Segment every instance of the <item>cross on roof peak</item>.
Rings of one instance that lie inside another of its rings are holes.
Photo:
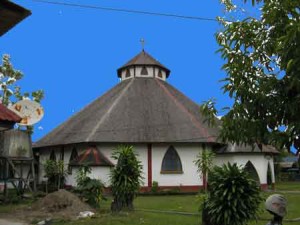
[[[143,37],[142,39],[141,37],[140,42],[142,46],[142,50],[144,51],[145,41]]]

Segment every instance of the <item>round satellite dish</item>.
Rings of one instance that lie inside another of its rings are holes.
[[[34,101],[28,100],[22,100],[18,102],[9,107],[9,109],[16,113],[16,114],[22,118],[22,119],[18,124],[20,125],[29,126],[34,124],[40,121],[44,115],[44,110],[40,104]]]

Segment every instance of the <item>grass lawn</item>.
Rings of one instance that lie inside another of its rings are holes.
[[[276,191],[283,191],[281,190],[288,191],[299,191],[300,193],[300,182],[280,182],[276,183],[275,187]]]
[[[177,225],[197,225],[201,224],[201,215],[180,215],[164,213],[139,211],[139,209],[143,209],[167,211],[176,211],[183,212],[198,213],[199,199],[194,195],[190,195],[186,196],[140,196],[135,200],[134,204],[137,211],[128,213],[124,212],[119,215],[111,215],[109,212],[110,199],[102,204],[102,212],[97,218],[91,219],[87,219],[71,222],[58,222],[54,225],[70,224],[68,225],[92,225],[96,224],[111,225],[136,225],[140,224],[151,225],[167,225],[172,224]],[[287,219],[300,218],[300,208],[298,207],[300,200],[300,194],[291,193],[283,195],[288,199],[288,212]],[[261,205],[261,211],[260,218],[266,219],[270,219],[271,215],[264,210],[264,202]],[[268,222],[265,220],[256,221],[252,221],[249,225],[264,225]],[[284,225],[298,225],[300,222],[284,222]],[[263,193],[263,197],[267,198],[271,193]]]
[[[131,212],[123,212],[118,215],[114,215],[110,214],[110,207],[111,197],[101,205],[101,209],[96,218],[84,219],[70,222],[62,221],[56,221],[53,225],[61,225],[65,224],[70,225],[94,225],[98,224],[109,225],[139,225],[143,224],[148,225],[167,225],[171,224],[178,225],[197,225],[201,224],[201,215],[198,210],[200,203],[199,197],[195,195],[176,195],[170,196],[138,196],[135,200],[134,205],[137,211]],[[294,219],[300,217],[300,209],[299,205],[300,199],[300,193],[282,193],[288,200],[288,212],[287,219]],[[300,182],[296,183],[281,183],[277,184],[276,189],[280,191],[283,190],[296,191],[300,190]],[[0,205],[0,213],[7,213],[15,210],[20,205]],[[264,210],[264,202],[261,205],[261,211],[260,218],[270,219],[271,215]],[[168,213],[165,211],[194,213],[198,215],[181,215]],[[265,220],[256,221],[252,221],[249,225],[265,225],[267,221]],[[299,225],[300,221],[296,222],[284,222],[284,225]],[[273,193],[266,192],[262,194],[266,198]],[[166,212],[152,212],[151,210],[162,211]]]

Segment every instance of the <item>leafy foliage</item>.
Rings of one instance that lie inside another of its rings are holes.
[[[128,210],[133,210],[133,200],[139,190],[142,177],[142,167],[141,162],[137,159],[137,155],[134,152],[132,146],[121,145],[116,148],[112,155],[112,159],[118,160],[116,166],[111,172],[111,178],[112,192],[114,199],[111,208],[113,212],[118,212],[125,208],[130,209]]]
[[[19,100],[26,99],[32,97],[33,101],[39,102],[43,99],[44,95],[43,91],[41,90],[35,91],[30,94],[29,92],[21,93],[21,87],[16,85],[15,83],[23,78],[23,75],[21,71],[17,70],[14,69],[13,66],[10,61],[10,56],[6,54],[4,54],[2,58],[2,64],[0,67],[0,100],[3,104],[7,106]]]
[[[204,189],[206,192],[207,188],[207,182],[208,174],[210,171],[213,165],[213,160],[215,156],[215,153],[211,150],[206,150],[204,149],[198,153],[196,160],[194,160],[194,162],[198,169],[197,171],[198,171],[202,177],[204,181]]]
[[[152,183],[151,192],[153,193],[157,193],[158,192],[158,188],[159,186],[157,181],[153,181]]]
[[[48,178],[48,183],[51,187],[51,185],[57,188],[58,189],[63,188],[65,183],[65,179],[67,175],[67,172],[64,167],[64,162],[61,160],[57,161],[53,160],[46,160],[45,164],[44,165],[45,176]]]
[[[220,22],[223,27],[221,31],[216,34],[216,39],[220,47],[218,51],[221,55],[225,62],[222,68],[226,73],[223,89],[234,101],[233,105],[222,119],[222,125],[221,138],[226,141],[249,144],[257,143],[262,144],[272,144],[290,149],[293,145],[299,152],[300,146],[300,117],[298,116],[300,109],[300,7],[299,1],[290,0],[256,1],[252,0],[252,4],[256,7],[260,15],[255,17],[251,17],[245,14],[241,19],[235,19],[231,22],[225,16],[234,17],[234,11],[240,9],[229,0],[222,1],[228,11],[223,18],[219,18]],[[215,108],[210,103],[204,106],[207,114],[216,114]]]
[[[88,166],[81,166],[78,171],[76,177],[77,186],[76,191],[80,193],[81,197],[86,200],[87,203],[93,207],[98,208],[100,207],[100,203],[105,199],[103,195],[103,190],[104,186],[101,180],[96,179],[92,179],[87,175],[91,173],[91,168]]]
[[[45,93],[41,90],[35,91],[30,94],[29,92],[22,93],[21,91],[21,87],[15,84],[23,78],[23,76],[22,72],[13,68],[13,66],[10,61],[10,56],[6,54],[4,54],[2,58],[2,65],[0,65],[0,101],[3,105],[8,106],[20,100],[32,98],[33,101],[40,102],[43,98]],[[29,126],[26,128],[30,131],[32,131],[33,127]]]
[[[210,176],[208,197],[205,202],[205,210],[211,223],[215,225],[244,225],[250,220],[256,217],[259,209],[259,205],[262,200],[260,194],[260,190],[255,181],[249,178],[249,175],[241,168],[240,168],[235,164],[232,165],[229,163],[219,167],[215,167],[211,172]]]

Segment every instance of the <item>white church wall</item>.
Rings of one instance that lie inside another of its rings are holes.
[[[193,161],[194,161],[201,148],[199,145],[193,144],[175,144],[173,145],[177,152],[181,160],[183,172],[182,174],[167,174],[161,173],[162,160],[167,150],[170,146],[169,144],[152,144],[152,181],[157,181],[159,186],[196,186],[204,184],[202,180]],[[220,155],[217,155],[214,161],[214,165],[221,165],[228,162],[235,163],[244,167],[249,160],[256,169],[259,176],[260,182],[262,184],[267,184],[267,178],[268,162],[270,164],[272,175],[272,182],[275,182],[273,159],[271,156],[265,156],[261,154],[224,154]],[[143,182],[142,186],[148,186],[148,149],[147,144],[137,144],[132,146],[134,146],[134,150],[138,153],[138,157],[143,166]],[[92,171],[91,177],[95,178],[99,178],[107,185],[109,185],[109,179],[110,167],[94,167]],[[112,159],[111,154],[117,145],[111,144],[100,144],[96,146],[100,152],[114,164],[116,164],[116,160]],[[40,152],[40,158],[39,181],[41,184],[42,179],[45,174],[43,169],[43,165],[47,159],[49,159],[51,151],[42,149]],[[73,146],[64,147],[64,161],[65,167],[67,170]],[[66,184],[74,186],[76,184],[75,180],[77,167],[72,167],[72,174],[68,175]],[[89,146],[88,145],[81,144],[76,146],[78,153]],[[56,159],[60,159],[60,148],[54,149],[56,154]]]
[[[160,79],[165,81],[166,79],[166,72],[161,69],[160,69],[156,67],[155,68],[155,72],[154,73],[156,78]],[[161,72],[161,77],[158,76],[159,72],[160,70]]]
[[[170,145],[161,144],[163,145],[152,145],[152,180],[157,181],[159,186],[185,186],[202,185],[202,181],[197,171],[197,168],[193,162],[195,159],[200,149],[199,146],[191,145],[187,145],[177,144],[173,145],[177,152],[181,160],[183,173],[181,174],[162,174],[161,171],[162,161],[165,154]]]
[[[274,162],[274,158],[273,157],[269,157],[269,159],[267,158],[268,161],[271,169],[271,174],[272,182],[274,185],[275,181],[275,175]]]
[[[46,175],[44,170],[44,166],[46,162],[46,161],[50,159],[50,155],[53,149],[54,153],[55,151],[56,160],[60,160],[61,159],[60,157],[61,151],[60,153],[60,148],[52,148],[54,147],[50,148],[52,149],[44,148],[39,151],[39,164],[38,183],[41,183]]]
[[[155,77],[157,78],[165,81],[166,79],[166,72],[163,70],[157,67],[146,66],[146,67],[148,74],[149,75],[141,75],[141,72],[143,67],[139,66],[138,66],[134,68],[129,68],[130,76],[128,77],[126,77],[127,69],[123,70],[121,73],[121,80],[124,80],[129,79],[135,77]],[[161,77],[157,74],[159,74],[159,71],[161,71]]]
[[[133,145],[134,149],[138,155],[138,159],[140,160],[143,167],[142,169],[142,173],[143,179],[142,178],[143,183],[140,185],[145,186],[147,186],[148,172],[148,153],[147,144],[143,144],[139,145]]]
[[[236,153],[238,154],[231,154],[225,155],[227,154],[217,155],[217,156],[214,161],[214,164],[219,166],[223,164],[228,162],[233,163],[237,163],[238,165],[245,166],[249,160],[252,163],[256,170],[258,174],[260,181],[261,184],[266,184],[267,182],[267,176],[268,164],[272,165],[271,166],[272,177],[275,183],[273,157],[269,156],[266,156],[262,154],[240,154]]]
[[[54,150],[56,155],[56,159],[59,160],[60,158],[61,150],[58,148],[55,149],[42,149],[40,152],[39,174],[39,182],[40,184],[43,180],[44,175],[45,177],[44,165],[46,161],[50,158],[51,151]],[[92,170],[90,175],[88,175],[92,178],[99,178],[106,184],[104,185],[109,185],[109,177],[110,167],[92,167]],[[78,169],[78,167],[72,167],[72,168],[70,172],[72,172],[67,175],[66,180],[66,185],[76,186],[76,176]],[[67,171],[69,163],[73,147],[75,146],[71,145],[69,146],[64,147],[64,160],[63,158],[65,168]],[[108,145],[108,146],[101,147],[103,146],[97,146],[100,151],[110,160],[114,163],[114,161],[111,157],[111,151],[112,147]],[[79,144],[81,145],[76,145],[77,152],[80,154],[80,152],[88,147],[88,145],[84,144]]]
[[[136,66],[135,69],[135,77],[154,77],[153,67],[146,66],[145,68],[147,69],[148,75],[142,75],[141,72],[143,68],[142,66]]]
[[[128,68],[130,75],[129,77],[126,77],[126,74],[127,70],[123,70],[121,74],[121,79],[124,80],[129,79],[134,77],[134,68],[130,68],[129,70]]]
[[[103,182],[105,186],[109,186],[110,184],[110,180],[109,176],[110,172],[110,167],[102,167],[96,166],[98,167],[92,166],[91,169],[91,174],[89,174],[89,177],[93,179],[99,179]],[[72,167],[72,174],[69,174],[69,175],[66,180],[66,184],[68,185],[75,186],[77,185],[76,179],[76,175],[79,169],[79,167]]]
[[[134,150],[138,155],[138,158],[141,162],[143,166],[142,172],[143,178],[143,184],[141,185],[147,185],[146,182],[148,175],[147,171],[148,167],[147,152],[147,145],[145,144],[136,144],[132,146]],[[97,146],[98,150],[100,150],[104,156],[108,158],[113,164],[117,164],[117,160],[113,159],[111,156],[117,145],[111,144],[101,144]]]

